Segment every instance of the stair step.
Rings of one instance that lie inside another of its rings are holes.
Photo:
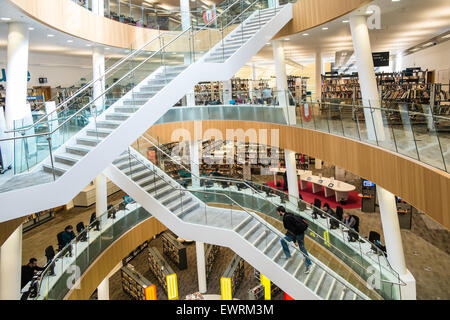
[[[129,114],[119,113],[109,113],[105,115],[106,120],[113,120],[124,121],[128,119],[130,115]]]
[[[193,200],[193,198],[191,197],[186,197],[182,198],[178,198],[175,202],[172,202],[170,206],[168,205],[165,206],[168,207],[171,212],[180,211],[184,212],[190,205]]]
[[[71,165],[67,165],[63,163],[54,163],[53,169],[51,164],[43,164],[43,168],[44,172],[52,173],[54,168],[55,175],[57,176],[61,176],[68,171],[68,170],[73,167]]]
[[[148,100],[149,99],[144,98],[141,98],[137,99],[128,99],[123,101],[123,105],[126,106],[141,106],[145,104]]]
[[[115,107],[114,110],[115,112],[120,113],[134,113],[139,110],[139,108],[130,106],[123,106],[121,107]]]
[[[64,163],[64,164],[73,166],[75,164],[81,159],[83,158],[83,156],[75,154],[69,153],[62,153],[64,154],[59,154],[54,156],[54,161],[57,163]]]
[[[316,265],[314,264],[311,268],[310,272],[308,274],[303,283],[304,283],[305,286],[308,286],[308,283],[312,277],[315,272],[316,268]]]
[[[244,238],[245,239],[250,242],[253,242],[253,239],[258,233],[259,235],[258,231],[262,226],[261,233],[264,229],[264,227],[260,222],[256,221],[255,225],[245,233]]]
[[[89,136],[95,137],[104,138],[111,134],[113,132],[110,130],[100,129],[94,130],[96,129],[89,129],[86,131],[86,135]]]
[[[147,175],[142,177],[138,180],[135,180],[135,181],[140,187],[144,188],[150,185],[150,184],[154,184],[156,185],[158,181],[162,181],[159,176],[153,174],[151,175]]]
[[[252,246],[258,247],[258,246],[264,238],[268,236],[268,232],[267,234],[266,230],[263,230],[261,233],[252,244],[254,245]]]
[[[147,168],[145,165],[139,162],[135,163],[132,162],[130,168],[129,166],[123,169],[122,168],[122,172],[126,174],[128,176],[133,176],[141,172],[146,170]]]
[[[241,223],[237,225],[234,229],[235,232],[240,233],[240,230],[242,230],[244,226],[248,224],[252,219],[253,221],[253,217],[252,216],[248,216],[250,217],[245,218]]]
[[[198,202],[199,201],[193,201],[186,207],[181,208],[181,207],[174,211],[174,214],[178,216],[181,219],[185,218],[188,214],[194,211],[201,206],[200,205]]]
[[[85,148],[77,146],[66,146],[66,148],[65,148],[67,153],[70,154],[78,155],[83,156],[87,154],[90,150],[87,148]]]
[[[331,298],[331,294],[332,296],[333,291],[335,288],[337,281],[337,280],[338,279],[334,278],[329,288],[329,290],[325,298],[325,300],[330,300]]]
[[[267,253],[273,246],[277,241],[279,241],[278,237],[276,235],[269,243],[265,249],[264,249],[263,253],[266,254],[267,254]]]
[[[317,283],[315,289],[314,287],[314,291],[317,295],[327,275],[328,274],[324,271],[320,277],[319,281]]]
[[[121,123],[120,122],[110,121],[97,121],[97,128],[114,129],[115,129],[120,126]]]
[[[133,93],[133,98],[140,99],[149,99],[153,97],[156,93],[139,92],[135,93]]]
[[[78,138],[76,140],[77,145],[90,146],[92,147],[97,145],[99,142],[100,141],[96,138],[82,137]]]

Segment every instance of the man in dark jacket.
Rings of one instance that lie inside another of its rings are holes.
[[[32,280],[34,276],[36,271],[42,271],[45,269],[44,268],[37,266],[37,259],[35,258],[31,258],[28,264],[21,267],[21,288],[23,288],[26,284]]]
[[[74,231],[73,232],[73,227],[72,225],[68,225],[65,229],[62,235],[63,247],[67,246],[72,240],[73,239],[76,237]]]
[[[280,240],[283,250],[288,260],[291,257],[289,247],[286,241],[293,242],[297,242],[299,248],[305,256],[305,264],[306,266],[305,273],[310,273],[310,267],[312,263],[310,259],[309,260],[309,255],[305,247],[304,242],[304,231],[300,232],[296,226],[296,221],[297,217],[294,216],[294,214],[286,212],[285,208],[283,206],[279,206],[277,209],[278,214],[283,218],[283,224],[285,229],[287,229],[287,232],[284,238]]]

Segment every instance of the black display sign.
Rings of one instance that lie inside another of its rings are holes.
[[[374,67],[382,67],[389,66],[389,52],[375,52],[373,53],[372,53],[374,65]]]

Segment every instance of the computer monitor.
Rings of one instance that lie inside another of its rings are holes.
[[[363,180],[363,187],[374,187],[375,185],[374,183],[368,180]]]

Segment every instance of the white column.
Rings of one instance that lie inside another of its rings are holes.
[[[190,28],[191,27],[190,4],[190,0],[180,0],[180,8],[181,14],[182,30],[184,31]],[[186,106],[191,107],[196,105],[195,102],[195,87],[190,90],[190,91],[186,93]],[[192,62],[191,55],[188,51],[188,53],[185,53],[184,61],[185,65],[190,65]]]
[[[315,99],[317,100],[321,100],[322,80],[321,82],[322,68],[322,58],[321,53],[320,51],[316,51],[315,58]]]
[[[223,101],[222,102],[224,105],[229,104],[229,101],[232,100],[232,81],[230,80],[224,80],[226,81],[222,81],[222,97]]]
[[[356,59],[363,104],[366,107],[380,108],[380,99],[375,74],[369,35],[366,18],[365,16],[358,15],[350,16],[350,26]],[[378,109],[374,109],[364,108],[365,122],[368,134],[368,140],[381,141],[385,140],[385,135],[381,111]]]
[[[296,124],[295,107],[289,108],[289,102],[287,92],[288,89],[286,67],[284,50],[282,40],[273,40],[272,43],[274,60],[276,76],[277,90],[277,94],[280,107],[283,108],[285,115],[288,124]]]
[[[198,242],[197,240],[196,245],[197,267],[198,274],[198,278],[199,292],[203,294],[207,292],[207,286],[206,271],[205,254],[204,243],[202,242]]]
[[[109,293],[109,277],[106,277],[100,284],[97,289],[98,296],[98,300],[110,300]]]
[[[105,66],[104,49],[101,47],[94,47],[92,56],[93,74],[93,80],[100,79],[94,83],[93,88],[93,97],[94,99],[98,98],[94,104],[99,110],[103,108],[105,99],[102,95],[105,89],[105,80],[103,76],[105,72]]]
[[[30,109],[26,102],[27,92],[28,70],[29,33],[27,25],[22,23],[14,22],[8,24],[7,62],[6,73],[6,95],[4,120],[4,124],[0,124],[7,130],[13,130],[15,121],[30,117]],[[2,151],[2,155],[5,167],[12,165],[14,157],[14,143],[10,141],[1,144]],[[2,129],[0,137],[5,138],[12,137],[12,134],[4,134]]]
[[[107,211],[107,180],[105,176],[101,173],[96,177],[95,181],[96,191],[96,212],[98,218],[102,213],[103,213]]]
[[[3,244],[0,250],[0,300],[19,300],[21,296],[20,292],[21,290],[21,273],[22,251],[22,225],[20,225],[9,237]]]
[[[398,273],[401,280],[406,283],[406,286],[401,286],[402,300],[412,300],[416,299],[416,294],[415,279],[409,271],[406,266],[400,229],[395,198],[395,197],[392,193],[377,185],[377,196],[379,204],[384,238],[385,240],[387,255],[389,262],[394,270]]]
[[[254,63],[252,63],[251,66],[251,79],[252,81],[250,83],[250,98],[252,101],[255,96],[255,91],[254,93],[255,88],[255,84],[254,83],[257,79],[256,71],[256,67]]]
[[[192,140],[191,142],[190,140],[190,164],[192,176],[192,186],[195,187],[200,187],[200,183],[199,176],[200,178],[199,164],[200,158],[199,156],[201,143],[200,142],[196,140]]]
[[[92,12],[98,15],[103,16],[104,16],[104,0],[92,0]]]
[[[286,164],[288,188],[289,198],[290,202],[297,204],[297,199],[299,198],[299,194],[297,174],[296,161],[295,156],[295,152],[287,149],[284,150],[285,156],[285,164]]]

